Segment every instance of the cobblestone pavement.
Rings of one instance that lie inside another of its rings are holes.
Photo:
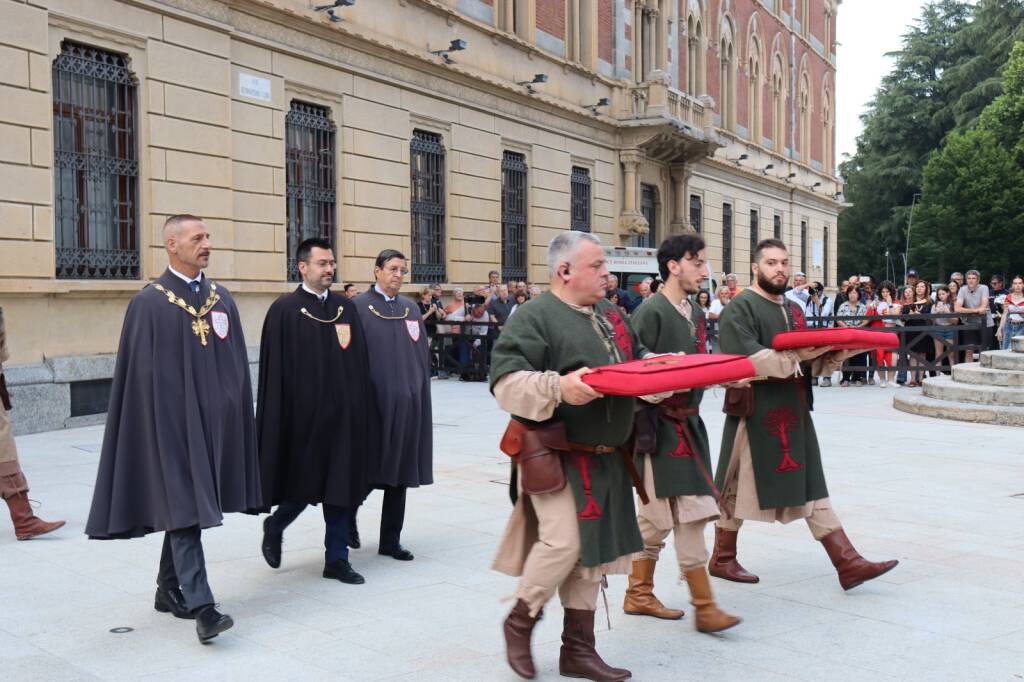
[[[153,611],[152,600],[161,537],[109,542],[87,541],[83,534],[103,431],[100,426],[19,437],[22,462],[44,518],[67,518],[68,526],[49,537],[16,543],[8,521],[0,521],[0,680],[168,679],[281,680],[513,680],[504,661],[500,627],[515,581],[488,569],[508,512],[507,462],[496,446],[506,420],[482,384],[434,383],[436,485],[410,492],[404,542],[417,556],[411,564],[376,555],[380,494],[373,495],[359,518],[365,547],[352,553],[352,562],[368,581],[359,587],[321,579],[323,522],[319,512],[307,512],[288,530],[282,568],[274,572],[261,559],[259,519],[238,514],[204,535],[211,584],[225,611],[235,616],[236,627],[207,646],[198,645],[192,624]],[[853,542],[868,558],[900,558],[900,567],[882,578],[844,594],[824,552],[803,525],[746,524],[741,536],[741,558],[762,580],[749,587],[713,580],[721,605],[743,618],[743,624],[717,637],[695,633],[690,613],[679,623],[627,616],[620,611],[626,577],[614,575],[607,590],[611,627],[601,611],[597,646],[608,661],[631,668],[637,680],[946,680],[1021,680],[1024,668],[1024,429],[941,421],[899,413],[891,407],[893,388],[819,388],[816,421],[833,502]],[[561,610],[553,601],[535,633],[535,654],[542,679],[556,679]],[[669,605],[689,609],[687,588],[677,582],[672,560],[659,563],[657,593]],[[714,449],[721,435],[720,391],[705,398],[705,415]]]

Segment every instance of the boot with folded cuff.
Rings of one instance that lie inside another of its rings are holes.
[[[668,620],[678,620],[684,616],[684,610],[670,609],[663,605],[653,592],[656,561],[649,559],[642,559],[632,561],[632,570],[625,595],[623,607],[625,613],[631,615],[646,615]]]

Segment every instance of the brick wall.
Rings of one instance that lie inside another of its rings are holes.
[[[565,0],[536,0],[536,28],[560,39],[564,39],[566,22],[565,11]]]
[[[614,44],[614,0],[598,0],[598,58],[612,64],[614,56],[613,52]]]

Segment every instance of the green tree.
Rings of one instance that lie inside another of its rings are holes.
[[[1001,94],[980,113],[976,127],[951,135],[942,149],[932,156],[923,172],[923,198],[914,226],[912,254],[928,275],[944,279],[951,269],[975,268],[986,272],[1011,274],[1024,271],[1024,41],[1014,44],[1006,69]]]

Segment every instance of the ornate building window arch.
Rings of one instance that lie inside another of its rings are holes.
[[[747,47],[747,71],[748,81],[747,85],[748,117],[747,124],[750,131],[751,140],[760,145],[764,134],[763,115],[763,64],[764,60],[763,51],[763,46],[758,29],[758,16],[756,12],[751,18],[748,31],[749,35]]]
[[[822,138],[822,162],[824,170],[831,176],[835,176],[835,153],[834,144],[835,126],[833,108],[832,89],[829,77],[827,73],[823,79],[821,110]]]
[[[686,8],[687,16],[687,58],[686,89],[689,94],[696,96],[706,93],[706,58],[704,10],[698,0],[688,0]]]
[[[811,122],[812,104],[809,75],[806,69],[802,68],[799,82],[798,101],[800,125],[798,151],[800,155],[800,161],[806,164],[811,164]]]
[[[727,130],[736,130],[736,80],[737,62],[734,44],[734,32],[732,18],[727,14],[722,16],[719,27],[719,97],[720,127]]]
[[[783,153],[786,147],[786,95],[787,95],[785,62],[780,52],[776,51],[773,55],[771,77],[772,113],[772,139],[774,148],[778,153]]]

